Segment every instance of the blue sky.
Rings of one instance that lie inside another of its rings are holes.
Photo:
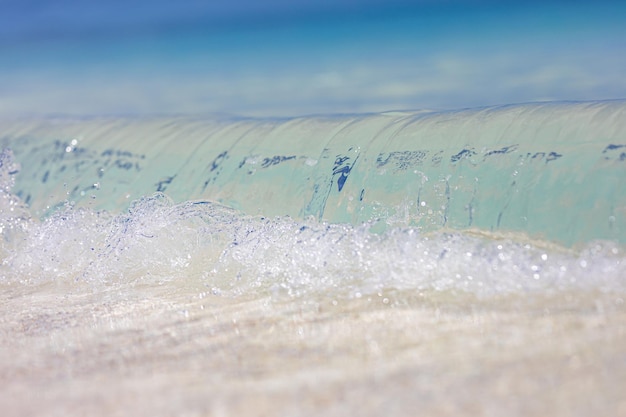
[[[452,109],[545,100],[586,100],[626,98],[626,7],[618,2],[601,1],[589,2],[515,2],[478,0],[418,1],[394,0],[264,0],[232,0],[227,2],[140,0],[81,1],[0,0],[0,114],[102,114],[223,113],[254,116],[290,116],[317,113],[346,113],[412,109]]]

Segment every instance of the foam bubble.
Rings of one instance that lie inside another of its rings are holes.
[[[484,297],[507,294],[547,293],[577,289],[624,291],[626,271],[623,248],[612,242],[593,242],[577,251],[526,238],[519,235],[496,235],[478,231],[423,234],[416,228],[392,228],[383,233],[373,233],[370,225],[329,224],[313,220],[297,221],[287,217],[269,218],[245,215],[222,205],[206,201],[191,201],[175,204],[163,193],[137,199],[127,212],[118,215],[65,205],[51,216],[41,221],[25,219],[19,235],[4,233],[3,281],[28,285],[50,282],[83,283],[97,286],[113,284],[120,285],[179,283],[202,288],[211,294],[230,296],[263,294],[289,297],[315,293],[339,297],[359,297],[393,290],[414,291],[462,292]]]

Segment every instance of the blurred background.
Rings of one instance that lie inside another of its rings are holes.
[[[0,0],[0,114],[113,114],[212,113],[251,116],[289,116],[310,114],[369,112],[410,109],[448,109],[549,100],[586,100],[626,98],[626,2],[608,1],[370,0],[285,0],[171,1],[165,0]]]

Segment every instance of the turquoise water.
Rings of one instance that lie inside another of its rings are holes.
[[[202,199],[220,203],[252,215],[283,216],[357,225],[369,222],[375,230],[411,225],[421,232],[476,229],[487,232],[517,232],[570,247],[597,239],[626,242],[626,190],[624,180],[626,141],[626,106],[623,101],[533,104],[439,113],[421,112],[282,119],[99,118],[17,119],[3,122],[2,146],[11,148],[22,169],[16,177],[15,193],[40,217],[61,203],[119,212],[125,210],[133,200],[161,191],[177,202]]]

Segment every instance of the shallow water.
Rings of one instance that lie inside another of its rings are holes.
[[[1,141],[7,148],[0,155],[0,386],[0,408],[5,416],[66,415],[399,415],[626,416],[626,294],[624,152],[623,102],[534,105],[439,114],[406,114],[272,121],[73,120],[4,120]],[[183,139],[194,149],[185,159],[174,151]],[[446,133],[450,143],[439,144]]]

